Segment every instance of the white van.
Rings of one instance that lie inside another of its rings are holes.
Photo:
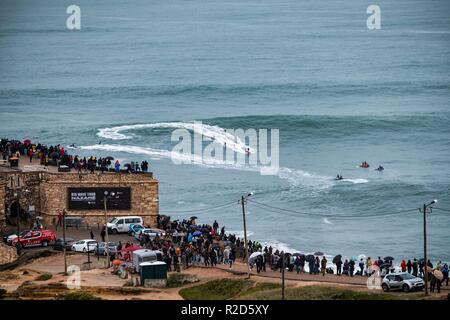
[[[113,233],[124,233],[129,231],[130,225],[135,224],[139,224],[143,225],[143,221],[142,217],[136,216],[121,216],[119,217],[115,217],[112,219],[107,224],[108,232]]]

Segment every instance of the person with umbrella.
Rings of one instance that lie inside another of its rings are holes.
[[[298,254],[295,259],[294,263],[296,270],[296,271],[298,275],[301,269],[300,264],[301,264],[300,257]]]
[[[336,264],[336,272],[339,277],[342,273],[342,255],[339,254],[333,258],[333,263]]]

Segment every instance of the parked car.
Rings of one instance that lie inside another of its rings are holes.
[[[151,237],[149,238],[152,239],[156,238],[156,236],[158,236],[160,237],[164,235],[165,234],[158,229],[147,228],[143,228],[138,231],[138,233],[136,233],[134,237],[138,240],[140,241],[143,234],[147,234]]]
[[[97,241],[96,240],[88,239],[83,239],[85,240],[80,240],[76,242],[72,245],[71,250],[75,252],[85,252],[83,253],[90,252],[94,252],[95,249],[97,245]]]
[[[386,292],[392,290],[401,290],[405,292],[413,291],[418,290],[422,290],[424,287],[424,281],[420,278],[412,275],[406,272],[401,273],[389,274],[384,277],[382,283],[382,289]]]
[[[52,243],[52,242],[56,240],[56,233],[51,230],[33,230],[28,232],[22,236],[22,232],[19,237],[14,238],[12,241],[12,245],[18,247],[24,247],[41,246],[45,247]]]
[[[113,233],[117,233],[128,232],[131,224],[139,224],[143,225],[143,221],[142,217],[136,216],[122,216],[120,217],[116,217],[110,220],[111,221],[107,223],[107,226],[108,232]]]
[[[131,224],[128,231],[128,235],[133,236],[139,232],[140,230],[144,228],[141,224]]]
[[[94,254],[102,255],[106,256],[107,255],[106,246],[106,242],[99,242],[97,246],[94,248]],[[116,254],[117,252],[117,244],[112,242],[109,242],[109,254],[112,255]]]
[[[64,247],[64,239],[62,238],[58,238],[53,245],[53,248],[54,250],[63,251]],[[72,246],[76,241],[72,238],[67,238],[66,236],[65,246],[67,251],[70,251],[72,247]]]
[[[17,232],[13,232],[9,234],[6,239],[6,243],[9,245],[12,245],[13,240],[16,238],[17,238]],[[31,230],[24,230],[20,232],[20,236],[22,237],[26,235]]]

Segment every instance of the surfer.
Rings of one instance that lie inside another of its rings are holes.
[[[338,174],[335,179],[336,180],[342,180],[343,178],[343,176]]]
[[[70,147],[76,149],[77,148],[75,144],[74,143],[70,144],[69,148]]]
[[[385,168],[381,165],[378,165],[380,166],[376,169],[375,170],[379,171],[383,171],[384,169]]]

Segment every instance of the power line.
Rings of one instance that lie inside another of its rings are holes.
[[[213,207],[203,208],[188,210],[165,210],[171,213],[200,213],[202,212],[215,210],[225,208],[237,203],[237,201],[233,201],[231,202],[230,202],[219,205]]]
[[[247,200],[259,207],[262,207],[272,209],[272,211],[288,213],[295,214],[294,217],[300,215],[313,217],[332,218],[334,219],[349,218],[353,219],[358,218],[374,218],[379,217],[396,215],[416,211],[417,208],[412,209],[402,210],[390,213],[385,212],[379,213],[372,213],[372,214],[356,216],[352,215],[334,215],[318,213],[312,213],[302,212],[294,210],[277,207],[252,200]]]
[[[430,208],[433,210],[437,210],[441,211],[450,212],[450,209],[446,209],[434,207]]]

